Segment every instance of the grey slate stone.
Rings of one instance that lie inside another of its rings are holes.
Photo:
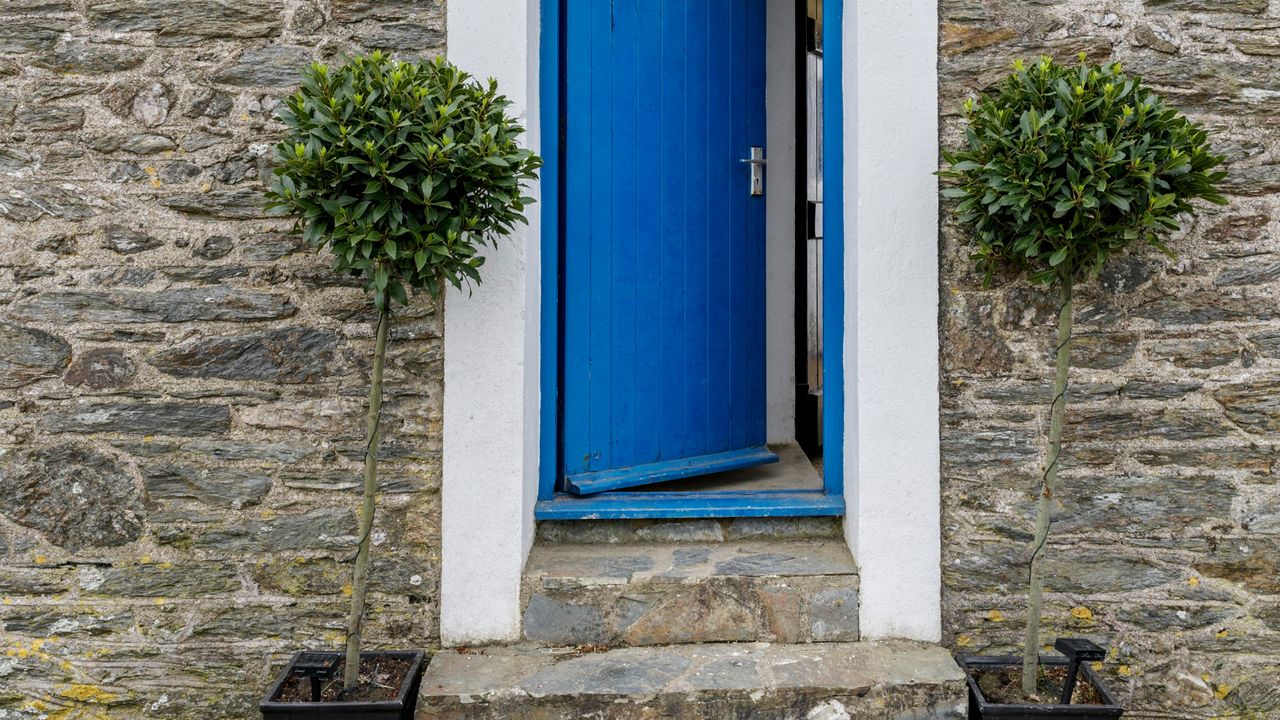
[[[111,567],[95,573],[82,573],[80,580],[81,591],[85,594],[126,597],[180,597],[203,596],[235,592],[241,588],[235,564],[227,562],[200,562],[175,565],[165,563],[149,563]]]
[[[249,38],[269,35],[280,27],[283,14],[283,3],[275,0],[237,0],[233,3],[202,0],[90,0],[87,9],[90,22],[96,27],[113,32],[158,31],[171,45],[210,38]]]
[[[839,587],[818,592],[810,601],[810,618],[812,638],[818,642],[843,642],[856,641],[859,636],[859,604],[857,588]]]
[[[147,56],[146,52],[129,46],[92,42],[83,36],[61,40],[52,54],[43,54],[32,57],[32,61],[36,66],[59,72],[85,74],[101,74],[126,71],[137,67],[143,63]]]
[[[279,45],[270,45],[265,47],[246,50],[237,57],[232,63],[214,75],[213,82],[235,86],[253,86],[284,87],[298,84],[301,80],[301,74],[312,60],[310,52],[302,47]]]
[[[354,516],[350,510],[339,508],[324,508],[296,515],[283,515],[267,520],[252,519],[213,528],[196,530],[188,537],[183,533],[170,539],[184,544],[188,542],[196,548],[229,552],[245,551],[262,552],[345,549],[354,546],[356,528]]]
[[[607,636],[603,618],[596,608],[584,605],[576,605],[553,599],[541,594],[535,594],[530,598],[523,615],[524,636],[531,641],[552,645],[571,645],[606,642]]]
[[[49,333],[8,323],[0,322],[0,388],[17,388],[47,377],[54,377],[61,373],[70,361],[71,351],[70,345],[62,339]]]
[[[45,448],[12,452],[5,455],[0,466],[0,512],[17,524],[40,531],[55,545],[74,551],[83,547],[109,547],[123,545],[140,537],[143,529],[141,496],[127,472],[114,458],[75,443]]]
[[[158,200],[162,205],[185,215],[229,220],[244,219],[257,219],[265,217],[265,201],[260,190],[251,188],[215,191],[199,193],[181,193],[162,197]]]
[[[153,133],[136,133],[132,134],[116,134],[104,136],[91,143],[93,149],[104,154],[123,153],[139,155],[151,155],[176,149],[177,146],[173,139],[167,136]]]
[[[1145,7],[1157,10],[1179,10],[1230,13],[1262,13],[1266,11],[1268,4],[1268,0],[1144,0]]]
[[[102,246],[119,254],[126,255],[133,254],[163,246],[164,242],[143,232],[133,230],[119,224],[111,224],[104,229]]]
[[[258,505],[271,488],[271,479],[260,472],[230,467],[219,467],[207,468],[188,465],[166,465],[148,467],[144,473],[144,482],[149,498],[196,500],[210,505],[238,510]]]
[[[338,342],[337,335],[330,331],[301,328],[286,328],[267,332],[225,337],[199,338],[153,354],[148,362],[161,371],[179,377],[208,377],[229,380],[257,380],[284,383],[309,383],[333,371],[333,355]]]
[[[9,316],[20,321],[62,324],[71,322],[112,323],[172,323],[196,321],[245,321],[283,319],[295,314],[297,309],[286,296],[222,286],[205,288],[183,288],[149,292],[119,290],[115,291],[55,291],[42,293],[11,306]]]
[[[69,25],[67,20],[60,18],[20,18],[8,19],[0,25],[0,53],[18,53],[27,52],[40,53],[47,52],[55,46],[59,38]]]
[[[1263,435],[1273,434],[1280,429],[1280,379],[1269,378],[1243,383],[1222,386],[1214,393],[1214,397],[1223,407],[1228,417],[1247,432]]]
[[[230,411],[226,405],[191,403],[120,403],[64,406],[49,410],[42,419],[42,425],[47,431],[55,433],[117,433],[151,435],[199,436],[225,432],[230,427]]]
[[[16,119],[18,127],[25,130],[52,132],[66,132],[79,129],[84,123],[85,114],[83,108],[59,106],[41,106],[27,108],[18,112]]]

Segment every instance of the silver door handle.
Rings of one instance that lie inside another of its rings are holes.
[[[750,175],[750,194],[753,196],[762,196],[764,193],[764,171],[767,161],[764,155],[764,147],[751,147],[751,157],[739,160],[742,163],[750,165],[751,170]]]

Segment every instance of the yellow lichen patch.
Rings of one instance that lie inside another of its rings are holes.
[[[1,601],[3,605],[12,605],[14,601],[11,597],[6,597]]]
[[[1233,687],[1225,683],[1224,684],[1216,685],[1215,690],[1215,696],[1220,700],[1224,700],[1231,691]]]
[[[962,634],[956,637],[956,645],[959,647],[971,647],[974,643],[972,638],[967,635]]]
[[[1093,622],[1094,617],[1092,612],[1088,607],[1078,606],[1071,609],[1071,615],[1076,619],[1085,622]]]
[[[1223,629],[1215,633],[1216,638],[1222,639],[1228,637],[1229,633],[1228,629]]]
[[[94,685],[78,683],[74,683],[57,692],[60,696],[84,703],[93,703],[106,704],[118,699],[118,695],[107,691]]]
[[[157,597],[153,600],[153,604],[158,606],[166,604],[166,599]]]
[[[1104,663],[1100,661],[1096,661],[1091,664],[1094,671],[1100,671],[1104,668]]]
[[[44,564],[47,560],[46,556],[40,555],[36,555],[34,558],[34,562],[37,564]]]
[[[353,586],[349,583],[342,585],[341,592],[344,597],[351,597],[353,594]]]
[[[1002,613],[997,609],[991,609],[987,615],[987,619],[991,622],[999,623],[1004,621],[1004,617]]]
[[[46,642],[44,639],[34,639],[31,644],[31,651],[37,651],[41,650],[44,646]]]
[[[1120,675],[1126,677],[1132,676],[1133,672],[1129,665],[1120,665],[1117,670]]]
[[[1200,584],[1200,580],[1197,576],[1192,576],[1187,580],[1187,584],[1192,587],[1196,587]]]

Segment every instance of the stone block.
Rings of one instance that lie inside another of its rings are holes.
[[[75,442],[42,448],[36,448],[7,453],[0,460],[0,513],[15,523],[39,531],[53,544],[74,551],[84,547],[109,547],[122,545],[138,539],[143,531],[143,509],[140,495],[126,469],[114,458]]]
[[[194,403],[132,403],[122,402],[63,406],[51,409],[42,417],[42,425],[48,432],[66,434],[122,433],[127,434],[190,436],[217,434],[227,431],[230,425],[230,409],[225,405]]]
[[[49,333],[9,323],[0,322],[0,388],[17,388],[44,378],[57,377],[70,362],[71,346],[63,339]]]
[[[297,327],[242,335],[198,338],[153,354],[147,361],[162,372],[178,377],[216,378],[226,380],[253,380],[283,383],[309,383],[334,372],[334,354],[338,341],[337,335],[331,331]]]

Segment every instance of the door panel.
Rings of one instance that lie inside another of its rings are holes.
[[[564,215],[562,427],[564,489],[584,494],[645,484],[777,460],[764,446],[766,436],[764,350],[764,201],[750,192],[750,166],[739,161],[764,144],[764,0],[566,0],[564,35]]]

